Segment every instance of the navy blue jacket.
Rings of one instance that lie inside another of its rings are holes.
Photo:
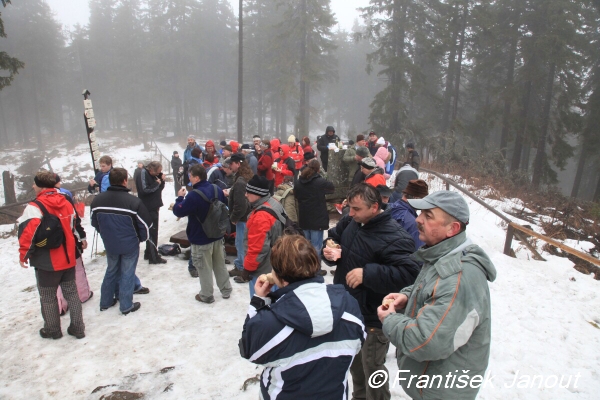
[[[393,219],[401,225],[413,238],[417,250],[425,244],[419,238],[419,233],[416,222],[417,213],[408,203],[402,200],[399,200],[388,205],[387,211],[391,213]]]
[[[265,367],[260,380],[261,399],[338,399],[347,398],[347,375],[353,358],[360,350],[366,336],[363,320],[356,300],[340,285],[325,285],[322,276],[312,278],[293,283],[270,294],[266,300],[257,296],[252,297],[239,345],[241,356],[254,363]]]
[[[111,254],[129,254],[139,249],[139,243],[145,241],[149,238],[149,229],[152,225],[150,214],[140,199],[129,194],[129,189],[123,186],[109,186],[106,192],[101,193],[95,197],[90,207],[91,219],[91,224],[101,235],[106,251]]]
[[[186,232],[188,239],[192,244],[199,245],[208,244],[221,239],[208,238],[205,233],[199,220],[204,221],[211,203],[206,202],[200,195],[192,190],[187,193],[186,197],[179,196],[176,200],[173,210],[174,215],[181,218],[188,216],[188,222]],[[193,185],[193,189],[198,189],[202,191],[208,199],[214,199],[214,193],[213,184],[204,180]],[[227,202],[222,190],[219,188],[217,189],[219,200],[226,204]]]
[[[323,261],[329,265],[338,265],[333,279],[335,284],[343,284],[352,296],[358,300],[367,327],[383,328],[377,316],[377,309],[381,304],[384,297],[390,293],[396,293],[405,287],[412,285],[420,271],[420,267],[410,256],[415,250],[413,238],[392,219],[390,212],[382,212],[363,225],[359,223],[349,216],[343,217],[334,228],[329,229],[327,236],[342,246],[342,257],[333,263],[322,257]],[[363,268],[363,283],[354,288],[350,288],[346,283],[346,276],[352,269]]]

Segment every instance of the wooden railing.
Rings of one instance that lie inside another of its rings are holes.
[[[581,252],[553,239],[526,228],[514,222],[509,218],[492,207],[462,187],[453,180],[435,171],[420,167],[420,171],[426,172],[439,178],[446,183],[446,190],[449,190],[450,185],[463,193],[470,198],[475,201],[500,218],[508,224],[507,233],[504,249],[504,254],[513,257],[515,257],[511,250],[512,241],[513,237],[517,237],[533,254],[534,259],[542,261],[546,261],[539,253],[536,248],[527,241],[528,236],[534,237],[561,249],[566,252],[595,265],[600,267],[600,260],[588,254]]]
[[[155,155],[159,154],[160,156],[160,160],[163,165],[163,170],[165,169],[164,166],[162,159],[166,161],[168,174],[171,174],[171,160],[169,159],[163,154],[155,141],[151,139],[150,142],[150,150],[154,149],[154,153]]]

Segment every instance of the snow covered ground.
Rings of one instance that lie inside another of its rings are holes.
[[[166,265],[150,265],[141,259],[136,272],[144,285],[150,288],[150,294],[134,296],[142,305],[140,311],[122,317],[117,307],[99,312],[100,287],[106,265],[106,258],[85,252],[84,257],[88,278],[95,296],[83,306],[87,337],[79,341],[65,334],[70,316],[62,317],[64,338],[54,341],[40,338],[38,331],[43,325],[33,270],[19,268],[17,238],[0,239],[0,271],[5,284],[0,294],[0,399],[95,399],[117,390],[145,393],[148,399],[257,399],[258,385],[250,382],[246,391],[242,389],[244,382],[260,373],[262,369],[240,358],[237,345],[249,301],[247,285],[232,283],[234,290],[230,299],[224,300],[215,292],[216,303],[207,305],[193,299],[199,288],[198,280],[189,277],[186,260],[170,257]],[[597,399],[600,392],[600,330],[591,323],[600,323],[599,282],[574,270],[569,260],[544,254],[547,262],[535,261],[514,241],[517,259],[502,255],[506,231],[500,219],[469,199],[472,220],[467,229],[469,236],[487,252],[498,270],[498,279],[491,284],[493,329],[489,372],[494,379],[480,390],[480,399]],[[175,199],[172,182],[163,191],[164,206],[160,219],[159,243],[165,243],[171,235],[185,228],[186,219],[178,221],[166,207]],[[100,140],[101,148],[109,148],[117,166],[123,166],[132,172],[137,159],[152,159],[152,154],[142,152],[142,146],[119,146]],[[86,146],[81,145],[51,162],[56,172],[80,167],[85,177],[92,173],[84,168],[90,161]],[[391,345],[386,364],[393,378],[398,370],[394,354],[395,350]],[[165,155],[183,149],[173,144],[160,144]],[[89,238],[93,238],[93,229],[89,224],[88,208],[83,222]],[[397,384],[392,390],[393,398],[408,399]],[[564,387],[571,375],[569,388],[558,387],[562,375]],[[430,180],[433,187],[441,189],[440,180]],[[508,204],[487,200],[500,209]],[[0,169],[15,168],[0,162]],[[536,380],[526,385],[526,376]],[[2,233],[13,227],[2,226]],[[100,239],[97,248],[104,250]],[[325,278],[331,284],[332,275]]]

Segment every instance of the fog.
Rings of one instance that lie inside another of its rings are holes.
[[[64,27],[44,0],[18,0],[1,10],[6,38],[0,38],[1,57],[11,57],[25,64],[0,91],[0,148],[32,144],[49,151],[58,139],[82,143],[87,140],[83,117],[82,89],[90,90],[98,130],[120,132],[141,141],[170,134],[182,139],[191,133],[204,137],[249,141],[256,134],[266,137],[310,136],[313,141],[330,124],[345,141],[373,129],[400,150],[407,141],[414,141],[425,160],[439,165],[460,164],[530,181],[533,188],[559,184],[564,193],[588,200],[599,196],[599,137],[594,117],[600,107],[597,73],[599,12],[593,1],[541,0],[482,2],[450,0],[379,1],[354,14],[363,16],[350,25],[347,12],[339,24],[328,0],[244,0],[243,39],[242,131],[238,132],[238,3],[225,0],[89,0],[89,21]],[[0,78],[10,76],[7,67]],[[549,13],[548,7],[562,11]]]

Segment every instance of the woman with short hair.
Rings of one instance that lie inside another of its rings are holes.
[[[256,364],[265,366],[260,381],[261,399],[342,399],[348,397],[348,371],[354,357],[361,349],[365,334],[363,318],[357,301],[340,285],[325,285],[323,278],[315,275],[321,266],[315,248],[301,235],[284,235],[276,241],[271,251],[272,281],[258,279],[255,286],[255,294],[252,299],[239,344],[241,356]],[[274,292],[269,292],[275,284],[280,288]]]

